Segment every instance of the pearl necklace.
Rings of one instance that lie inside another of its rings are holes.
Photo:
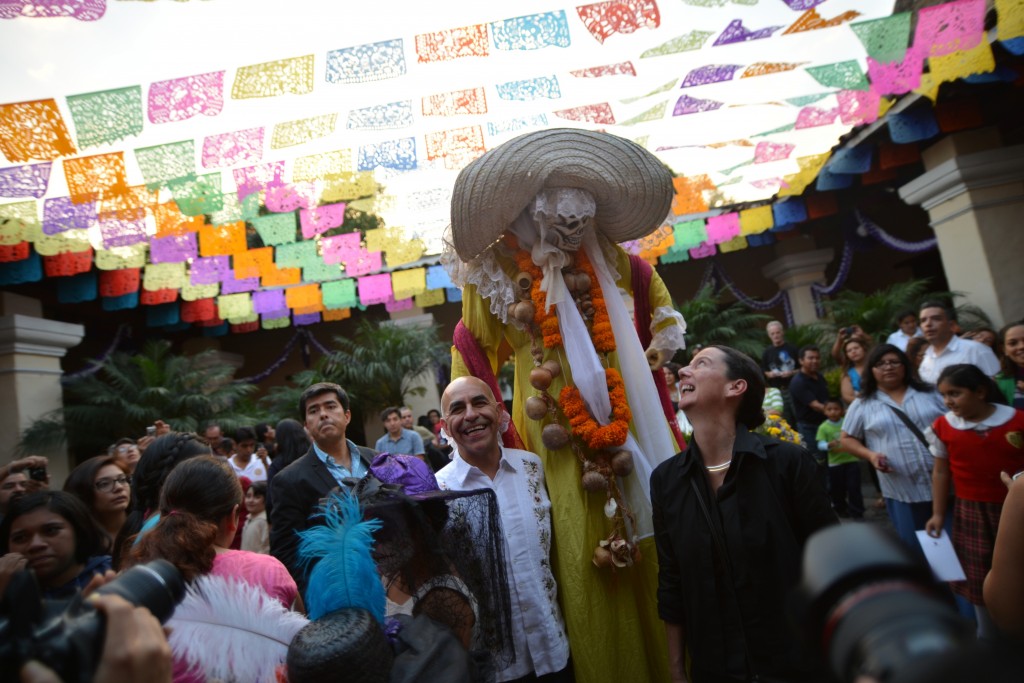
[[[705,465],[705,469],[709,472],[715,473],[723,471],[729,468],[731,464],[731,458],[729,461],[716,465],[709,466]]]

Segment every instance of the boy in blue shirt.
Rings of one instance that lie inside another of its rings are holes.
[[[863,519],[864,507],[861,485],[861,474],[859,461],[857,457],[847,452],[839,450],[839,441],[842,429],[844,410],[842,402],[837,398],[829,398],[824,405],[824,412],[826,419],[818,428],[816,436],[818,450],[828,453],[829,492],[834,510],[841,517],[851,517],[855,519]]]

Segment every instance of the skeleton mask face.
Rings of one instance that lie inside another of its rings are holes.
[[[584,190],[566,188],[547,189],[538,194],[535,201],[534,218],[545,240],[560,250],[572,252],[579,250],[586,231],[592,229],[596,205],[592,196]]]

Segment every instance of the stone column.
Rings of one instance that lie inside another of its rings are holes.
[[[979,307],[987,313],[997,328],[1008,322],[1024,318],[1024,271],[1021,267],[1021,256],[1024,252],[1024,230],[1020,227],[1024,210],[1024,145],[1002,147],[998,132],[993,127],[948,136],[922,153],[926,173],[900,188],[899,194],[907,203],[920,205],[929,213],[930,224],[935,231],[949,289],[965,293],[966,301]]]
[[[63,373],[60,360],[69,348],[76,346],[84,336],[84,326],[45,319],[41,317],[41,306],[38,301],[5,293],[1,302],[4,315],[0,316],[0,395],[4,396],[4,410],[0,412],[0,451],[5,462],[9,460],[19,439],[21,431],[35,419],[64,405],[60,380]],[[59,452],[39,453],[49,457],[52,488],[60,488],[70,469],[66,449],[62,448]]]
[[[827,266],[834,258],[834,249],[814,249],[813,241],[809,237],[791,239],[778,243],[777,250],[779,257],[762,268],[764,276],[775,281],[780,289],[788,293],[795,324],[801,325],[816,322],[818,317],[811,286],[816,283],[820,285],[827,283],[825,271]]]

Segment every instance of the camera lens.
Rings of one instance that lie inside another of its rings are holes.
[[[126,571],[115,580],[99,588],[96,592],[100,594],[114,594],[122,597],[132,604],[148,608],[162,624],[173,614],[176,606],[184,596],[185,586],[180,574],[176,567],[166,560],[158,559],[148,563],[136,566]]]

